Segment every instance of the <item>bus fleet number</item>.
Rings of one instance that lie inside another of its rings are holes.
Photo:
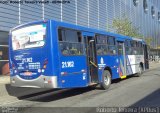
[[[66,62],[62,62],[62,68],[65,68],[74,67],[74,61],[70,61]]]

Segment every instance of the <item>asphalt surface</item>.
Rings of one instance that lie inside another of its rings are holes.
[[[101,112],[99,111],[101,107],[116,107],[115,109],[119,109],[117,107],[135,107],[133,108],[142,107],[160,107],[160,71],[159,67],[153,69],[142,74],[144,75],[140,77],[131,76],[126,79],[122,80],[114,80],[109,90],[103,90],[98,87],[94,88],[95,87],[81,88],[71,89],[53,90],[49,90],[42,93],[38,93],[17,97],[15,97],[11,99],[10,98],[6,99],[4,99],[0,98],[5,101],[7,101],[0,105],[4,107],[3,108],[2,110],[6,110],[5,106],[6,107],[23,107],[21,108],[17,108],[18,112],[31,113],[42,112],[49,113],[54,111],[54,113],[57,112],[57,113],[62,112],[64,113],[69,112],[67,113],[74,112],[72,113],[80,112],[78,113],[84,112],[88,113],[93,112]],[[114,112],[114,108],[113,109],[109,109],[109,110],[113,110],[112,112]],[[154,111],[157,108],[153,108]],[[160,111],[155,111],[158,112]]]

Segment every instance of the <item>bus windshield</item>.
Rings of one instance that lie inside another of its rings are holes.
[[[31,48],[44,46],[45,42],[46,28],[46,24],[40,24],[36,25],[29,26],[22,28],[12,31],[12,46],[13,50],[17,50],[22,49]]]

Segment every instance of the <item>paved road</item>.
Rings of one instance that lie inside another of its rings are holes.
[[[2,106],[23,107],[37,107],[36,108],[23,108],[22,110],[24,113],[24,111],[32,113],[34,111],[39,112],[37,111],[52,112],[56,109],[57,113],[61,110],[65,113],[67,109],[70,113],[70,108],[55,108],[53,109],[52,107],[89,107],[87,108],[72,108],[72,112],[83,111],[88,112],[88,113],[92,111],[92,112],[97,110],[97,108],[89,108],[92,107],[144,107],[142,106],[149,107],[160,107],[160,69],[158,68],[153,69],[153,70],[145,72],[142,77],[135,77],[133,76],[123,80],[114,80],[109,90],[105,91],[98,88],[91,88],[93,87],[86,88],[82,88],[74,89],[54,90],[46,91],[45,93],[41,94],[34,94],[32,95],[19,97],[19,98],[3,104]],[[43,108],[45,107],[50,107],[52,108]],[[40,107],[42,108],[37,108],[38,107]]]

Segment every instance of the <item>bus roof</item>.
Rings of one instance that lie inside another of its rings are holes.
[[[83,31],[86,32],[95,33],[104,35],[108,35],[116,37],[116,40],[123,41],[127,39],[131,40],[142,41],[144,43],[145,43],[142,39],[136,38],[131,37],[122,35],[120,34],[112,33],[107,31],[94,29],[95,28],[90,28],[78,25],[75,25],[70,23],[62,22],[54,20],[42,20],[40,21],[30,22],[22,24],[17,26],[10,30],[12,31],[20,28],[26,26],[37,24],[50,22],[54,22],[55,25],[62,27],[70,28]]]

